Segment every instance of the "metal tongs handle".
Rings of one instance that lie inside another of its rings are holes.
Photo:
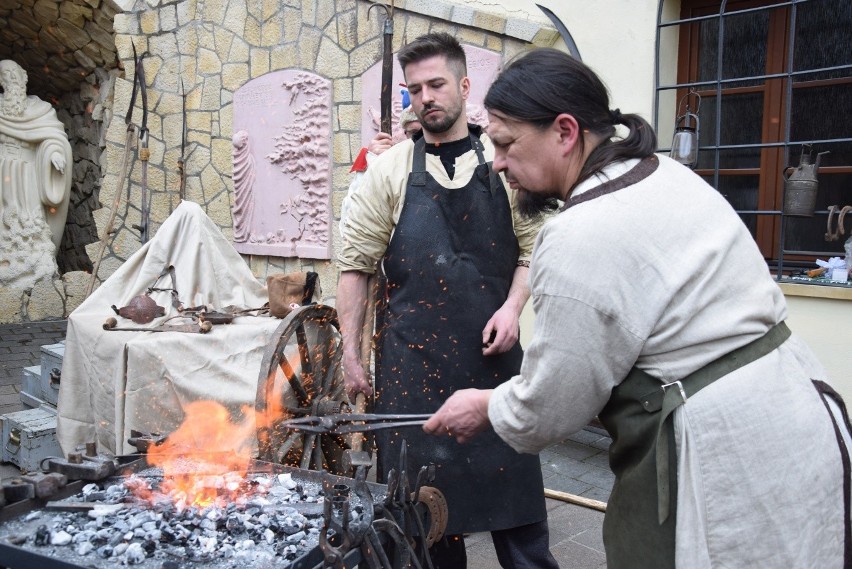
[[[321,416],[309,416],[284,421],[281,426],[288,429],[312,433],[319,433],[346,434],[384,429],[423,425],[432,415],[428,414],[365,414],[341,413]]]

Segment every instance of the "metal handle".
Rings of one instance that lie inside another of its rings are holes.
[[[4,445],[6,450],[12,454],[17,454],[20,448],[21,440],[21,433],[19,429],[12,428],[10,432],[8,441]],[[10,442],[15,445],[15,449],[13,450],[8,447]]]

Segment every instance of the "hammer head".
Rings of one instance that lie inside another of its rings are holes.
[[[343,464],[344,472],[352,472],[360,466],[364,466],[368,470],[372,464],[372,456],[367,451],[355,451],[350,449],[343,452]]]

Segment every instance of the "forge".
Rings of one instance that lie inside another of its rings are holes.
[[[368,535],[378,538],[377,543],[388,543],[388,536],[371,529],[377,512],[383,510],[388,488],[372,482],[252,460],[246,473],[208,471],[203,463],[193,457],[180,457],[186,471],[166,476],[162,468],[151,466],[145,456],[132,455],[115,458],[122,465],[115,475],[99,481],[74,481],[47,500],[32,499],[13,503],[0,510],[0,557],[9,569],[38,567],[46,568],[137,566],[143,568],[230,567],[253,568],[275,567],[308,568],[336,565],[335,560],[349,564],[363,560],[370,547],[362,549],[357,541],[373,545]],[[193,492],[177,488],[173,481],[181,476],[193,478]]]

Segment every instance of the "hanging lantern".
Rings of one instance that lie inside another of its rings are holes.
[[[700,107],[701,97],[692,88],[680,101],[678,105],[678,116],[675,122],[675,128],[670,153],[671,158],[690,168],[694,168],[697,164],[698,158],[699,134],[699,119],[698,114]],[[691,95],[695,96],[697,100],[695,112],[691,112],[689,101]],[[681,114],[681,107],[685,104],[685,110]]]

